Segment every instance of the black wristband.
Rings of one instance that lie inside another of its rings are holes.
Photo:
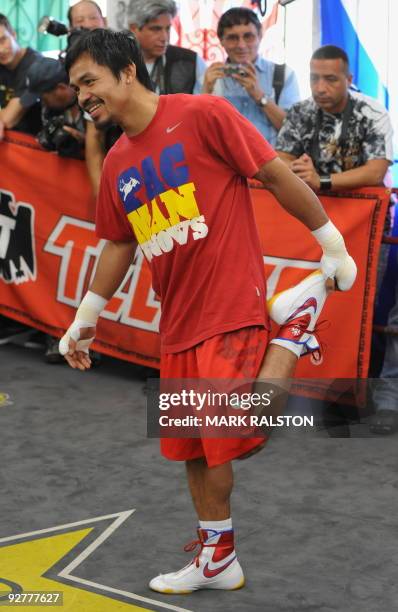
[[[325,176],[320,176],[320,191],[328,191],[332,189],[332,183],[331,176],[329,175],[323,175]]]

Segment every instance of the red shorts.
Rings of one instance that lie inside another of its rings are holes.
[[[217,335],[189,349],[176,353],[168,353],[162,354],[160,371],[162,379],[173,378],[208,378],[213,379],[256,378],[258,374],[268,343],[268,331],[261,327],[253,326],[244,328],[228,333]],[[161,438],[161,452],[167,459],[179,461],[205,457],[209,467],[222,464],[247,453],[264,442],[264,437],[254,438]]]

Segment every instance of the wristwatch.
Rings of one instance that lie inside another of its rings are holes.
[[[266,106],[268,102],[268,99],[266,95],[263,95],[257,103],[261,108],[262,108]]]
[[[320,176],[320,191],[328,191],[332,189],[332,183],[331,176],[329,175],[322,175],[324,176]]]

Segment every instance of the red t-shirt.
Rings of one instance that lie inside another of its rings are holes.
[[[237,112],[231,104],[222,98],[207,95],[195,96],[183,94],[160,96],[156,114],[143,132],[130,138],[123,134],[106,157],[97,207],[96,227],[98,236],[114,241],[127,241],[136,237],[151,267],[154,291],[161,297],[162,311],[160,327],[162,352],[179,352],[215,335],[251,325],[267,326],[265,281],[262,254],[246,177],[253,177],[262,165],[276,157],[275,152],[253,125]]]

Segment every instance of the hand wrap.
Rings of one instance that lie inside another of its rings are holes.
[[[77,342],[75,350],[80,351],[89,352],[89,346],[95,338],[85,339],[80,339],[80,330],[84,328],[93,327],[95,332],[97,321],[108,300],[90,291],[88,291],[84,297],[77,311],[73,322],[59,342],[59,351],[61,355],[66,355],[69,351],[69,342],[70,338]]]
[[[348,253],[342,235],[330,220],[325,225],[311,232],[323,249],[323,255],[320,262],[322,271],[326,277],[335,278],[337,284],[337,288],[342,291],[346,291],[350,289],[355,281],[357,273],[357,268],[353,259]]]

